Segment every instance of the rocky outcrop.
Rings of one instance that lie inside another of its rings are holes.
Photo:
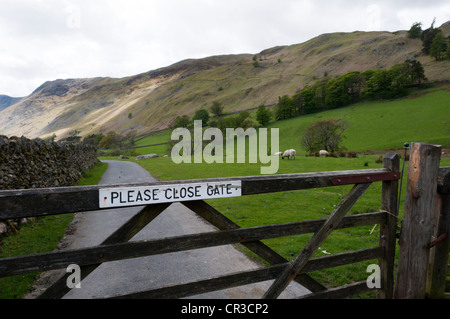
[[[145,155],[140,155],[135,158],[135,160],[150,159],[154,158],[158,158],[160,156],[157,154],[147,154]]]

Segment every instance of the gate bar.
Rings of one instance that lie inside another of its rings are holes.
[[[297,275],[302,269],[320,245],[340,222],[345,215],[362,195],[363,195],[370,185],[368,182],[364,184],[356,184],[353,188],[342,201],[322,226],[313,236],[308,242],[297,257],[283,272],[279,278],[278,277],[266,293],[265,293],[264,298],[269,299],[277,298],[281,293]]]
[[[248,195],[305,189],[335,186],[334,178],[341,179],[340,185],[354,184],[354,178],[362,179],[366,182],[372,182],[372,179],[395,180],[400,179],[400,173],[384,168],[380,169],[372,169],[326,172],[254,176],[190,180],[170,181],[134,184],[106,185],[49,188],[0,191],[0,219],[16,219],[26,217],[34,217],[75,212],[94,211],[101,210],[99,200],[99,189],[123,187],[158,186],[182,184],[193,184],[213,182],[224,182],[235,180],[242,180],[242,195]],[[129,206],[142,206],[142,204],[137,204]]]

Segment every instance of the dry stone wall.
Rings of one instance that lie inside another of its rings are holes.
[[[59,187],[64,186],[71,186],[81,178],[82,172],[91,169],[97,162],[97,150],[95,146],[80,144],[69,144],[53,142],[49,142],[39,139],[31,140],[24,137],[12,137],[0,136],[0,190],[39,188]],[[0,221],[0,239],[4,236],[16,231],[22,223],[26,223],[27,219],[17,220]]]
[[[97,151],[94,146],[82,144],[70,144],[55,142],[49,142],[39,139],[30,140],[24,137],[12,137],[0,136],[0,189],[17,189],[40,188],[67,186],[71,186],[81,178],[82,172],[91,169],[97,162]]]

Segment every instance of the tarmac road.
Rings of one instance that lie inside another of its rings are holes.
[[[80,289],[73,289],[63,298],[77,299],[81,298],[86,299],[114,296],[170,285],[189,282],[261,267],[258,263],[250,259],[231,245],[186,251],[105,263],[100,266],[82,281]],[[67,248],[77,248],[93,246],[99,244],[124,223],[140,210],[137,208],[124,208],[76,214],[73,224],[75,231],[66,238]],[[143,240],[194,233],[212,231],[217,230],[180,203],[174,203],[137,234],[131,241]],[[99,185],[155,181],[156,179],[136,163],[121,161],[106,161],[109,166]],[[270,281],[194,296],[190,298],[245,299],[261,298],[272,282]],[[307,289],[294,282],[283,293],[279,298],[290,298],[309,293]]]

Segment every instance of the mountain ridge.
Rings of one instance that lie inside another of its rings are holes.
[[[293,94],[327,74],[333,78],[351,71],[365,71],[369,69],[387,69],[408,59],[417,59],[423,64],[427,78],[431,81],[450,80],[450,64],[449,60],[436,62],[432,58],[421,53],[422,42],[418,39],[408,39],[406,31],[389,32],[383,31],[369,32],[356,31],[349,33],[340,32],[323,34],[302,43],[269,48],[255,54],[216,55],[199,59],[186,59],[168,66],[124,78],[113,78],[103,77],[46,81],[31,94],[0,110],[0,134],[33,137],[43,137],[55,134],[59,139],[79,131],[81,136],[113,130],[123,134],[130,130],[143,134],[170,127],[176,116],[185,115],[192,116],[197,109],[210,107],[213,101],[219,101],[225,108],[225,112],[234,112],[257,107],[261,104],[271,105],[276,103],[279,96]],[[450,33],[447,27],[443,32]]]
[[[21,100],[23,98],[12,97],[5,95],[0,95],[0,111],[7,108],[8,107],[15,104]]]

